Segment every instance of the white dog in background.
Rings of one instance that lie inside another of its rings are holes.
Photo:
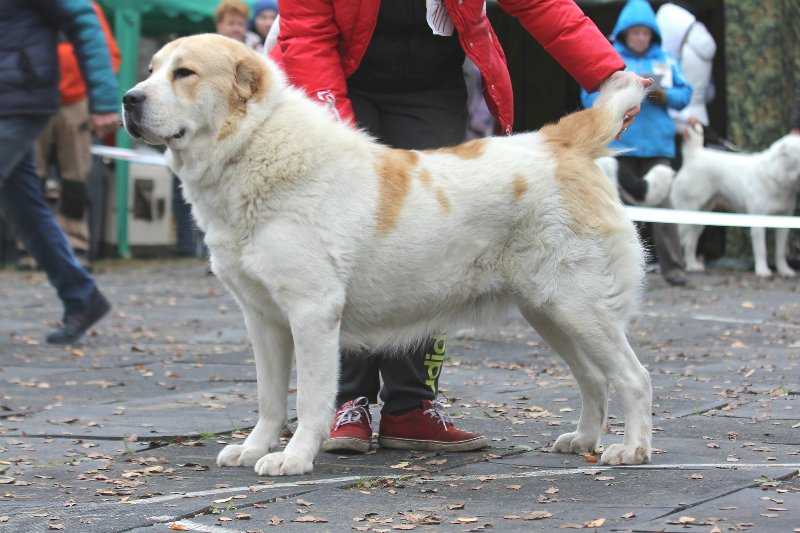
[[[695,124],[687,128],[684,134],[683,153],[683,164],[672,186],[671,199],[674,209],[699,210],[711,210],[718,207],[741,213],[769,215],[793,215],[800,186],[800,135],[790,134],[777,141],[764,152],[749,154],[727,152],[703,147],[703,135],[702,126]],[[688,271],[702,271],[705,267],[696,254],[698,241],[704,226],[690,225],[680,225],[679,232]],[[753,227],[751,235],[756,275],[764,277],[772,275],[767,262],[766,228]],[[780,275],[790,277],[796,274],[786,261],[789,229],[776,229],[775,262]]]
[[[604,156],[596,160],[596,162],[603,172],[612,182],[617,189],[622,199],[629,204],[655,207],[663,204],[669,197],[672,184],[675,175],[675,171],[667,165],[659,164],[652,167],[643,178],[647,185],[647,191],[644,200],[638,200],[628,193],[619,185],[618,178],[619,164],[616,158],[611,156]]]
[[[153,144],[166,144],[169,164],[180,179],[210,251],[213,271],[234,295],[243,312],[255,354],[259,414],[256,426],[242,444],[227,445],[216,458],[220,466],[253,465],[259,475],[307,474],[330,427],[336,391],[340,348],[401,348],[442,330],[503,317],[513,305],[568,363],[580,387],[583,405],[576,431],[559,436],[552,448],[556,452],[581,453],[597,449],[606,423],[609,385],[621,396],[626,424],[624,442],[607,446],[600,459],[609,464],[649,462],[651,455],[651,388],[649,376],[626,339],[626,322],[636,309],[643,278],[641,246],[613,188],[594,163],[622,126],[624,111],[639,104],[645,93],[636,76],[620,71],[605,84],[595,108],[570,115],[538,132],[474,141],[441,150],[398,150],[383,146],[364,133],[334,119],[330,113],[288,84],[278,67],[237,42],[217,35],[199,35],[172,41],[152,57],[151,74],[123,97],[125,126],[131,134]],[[296,362],[298,427],[285,449],[274,453],[286,416],[288,382],[293,356]]]

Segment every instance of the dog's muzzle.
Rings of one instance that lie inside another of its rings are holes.
[[[143,91],[135,89],[131,89],[122,97],[124,113],[124,123],[127,130],[133,137],[138,138],[142,136],[140,124],[141,120],[143,106],[146,96]]]

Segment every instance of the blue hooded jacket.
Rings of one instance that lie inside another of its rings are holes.
[[[628,70],[645,77],[654,77],[666,93],[667,107],[678,110],[683,109],[691,99],[692,89],[686,81],[677,63],[666,54],[661,47],[661,36],[656,20],[655,13],[647,0],[630,0],[623,9],[611,36],[615,49],[619,52],[626,64]],[[676,128],[666,108],[649,100],[645,100],[642,104],[640,113],[619,140],[612,143],[611,148],[615,150],[624,150],[628,153],[620,155],[639,157],[664,157],[671,158],[675,157],[674,139]],[[633,26],[645,26],[653,31],[653,40],[648,50],[642,54],[637,54],[626,46],[622,34]],[[599,93],[588,93],[583,90],[581,96],[584,107],[591,107]]]

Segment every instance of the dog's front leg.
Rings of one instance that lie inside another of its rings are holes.
[[[333,413],[338,381],[339,351],[339,332],[342,304],[334,297],[321,296],[322,301],[296,303],[288,310],[294,342],[297,371],[297,403],[298,427],[284,451],[265,455],[255,464],[255,471],[260,475],[297,475],[312,472],[313,462],[323,441],[327,437]]]
[[[288,325],[269,319],[254,307],[240,301],[250,339],[253,345],[256,368],[258,403],[258,422],[242,444],[229,444],[217,456],[217,466],[253,466],[272,449],[278,447],[280,434],[286,420],[288,386],[291,367],[292,340]]]
[[[789,234],[789,228],[779,228],[775,230],[775,255],[776,267],[780,275],[786,277],[794,277],[796,273],[789,265],[787,261],[787,245]]]
[[[767,261],[766,228],[753,227],[751,230],[751,239],[755,264],[755,272],[758,277],[770,277],[772,273],[768,265]]]

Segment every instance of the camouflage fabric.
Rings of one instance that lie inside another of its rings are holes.
[[[725,2],[727,91],[729,118],[729,133],[733,141],[748,150],[763,149],[790,130],[791,115],[800,81],[800,3],[796,0],[737,0]]]
[[[728,113],[728,133],[731,140],[747,150],[762,150],[788,132],[792,125],[792,113],[800,93],[800,0],[727,0],[725,4],[726,36],[725,49]],[[730,228],[727,232],[727,255],[750,255],[749,231]],[[790,256],[800,255],[800,232],[793,230],[790,245]],[[770,239],[770,258],[772,253],[772,239]]]

